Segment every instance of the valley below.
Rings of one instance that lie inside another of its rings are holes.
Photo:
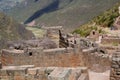
[[[21,23],[21,22],[26,24],[30,22],[35,21],[36,26],[37,25],[50,27],[51,26],[63,26],[66,30],[68,32],[75,31],[73,30],[77,28],[81,25],[84,24],[96,16],[97,16],[102,13],[106,10],[110,9],[113,6],[117,3],[120,2],[119,0],[98,0],[100,1],[94,0],[62,0],[25,0],[20,4],[13,8],[7,12],[7,15],[11,16],[16,20]]]

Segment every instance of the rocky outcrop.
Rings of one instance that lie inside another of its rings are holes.
[[[33,33],[32,32],[25,29],[25,26],[20,24],[15,21],[10,17],[9,17],[6,15],[2,13],[0,13],[0,49],[3,48],[7,47],[6,46],[6,42],[9,41],[11,41],[23,39],[30,39],[34,37]]]

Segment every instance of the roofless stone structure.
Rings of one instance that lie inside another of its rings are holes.
[[[102,79],[105,80],[119,80],[120,78],[119,70],[120,66],[119,61],[120,57],[119,55],[120,53],[118,52],[113,53],[113,55],[109,55],[109,51],[100,47],[95,43],[89,40],[89,39],[78,37],[80,36],[70,35],[72,34],[63,35],[61,31],[59,29],[59,48],[54,47],[52,48],[45,48],[39,45],[43,42],[42,41],[44,42],[43,46],[44,45],[49,41],[45,42],[44,43],[45,40],[44,39],[40,40],[34,40],[22,41],[19,45],[15,46],[13,41],[13,45],[9,46],[13,48],[8,49],[3,49],[1,54],[0,73],[0,79],[3,80],[91,80],[93,77],[98,76],[98,77],[102,76]],[[93,66],[99,65],[101,67],[95,67]]]

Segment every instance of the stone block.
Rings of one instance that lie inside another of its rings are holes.
[[[82,73],[78,79],[79,80],[86,80],[87,76],[86,72],[85,74],[84,72],[83,75]]]
[[[0,76],[7,76],[7,74],[6,70],[1,69],[0,72]]]
[[[45,75],[45,72],[46,68],[44,67],[38,67],[37,72],[37,74],[41,75]]]
[[[14,80],[27,80],[25,78],[25,74],[24,76],[14,76]]]
[[[46,74],[50,74],[53,70],[54,72],[54,69],[57,67],[47,67],[45,71]]]
[[[17,66],[8,66],[4,67],[2,70],[1,69],[2,73],[7,73],[8,76],[22,76],[26,74],[26,68],[21,68]]]
[[[73,68],[71,74],[69,78],[69,80],[78,80],[78,79],[81,74],[81,69]]]
[[[70,75],[71,73],[71,69],[59,68],[57,68],[48,76],[48,80],[69,80]]]
[[[118,69],[119,67],[119,65],[112,65],[112,68]]]
[[[0,76],[0,80],[10,80],[10,77],[8,76]]]
[[[27,71],[26,68],[20,68],[22,69],[15,70],[14,73],[15,76],[22,76],[26,75]]]
[[[27,74],[34,75],[36,74],[38,68],[30,68],[27,70]]]
[[[25,68],[34,68],[36,66],[32,65],[23,65],[18,67]]]
[[[35,80],[34,77],[34,75],[27,75],[26,78],[26,80]]]

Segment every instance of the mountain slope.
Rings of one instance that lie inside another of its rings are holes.
[[[5,12],[12,9],[12,8],[17,6],[19,4],[23,2],[25,0],[0,0],[0,11],[4,11]]]
[[[79,27],[79,28],[74,31],[74,33],[80,34],[80,35],[85,37],[89,35],[92,30],[98,31],[100,34],[105,34],[106,33],[105,28],[111,28],[112,30],[113,26],[113,25],[116,19],[119,15],[118,7],[120,6],[120,3],[117,3],[115,6],[101,14],[102,15],[97,16],[91,20],[87,23]]]
[[[7,42],[7,41],[16,40],[25,39],[29,39],[33,37],[34,37],[34,36],[31,31],[26,30],[24,26],[20,24],[19,24],[16,22],[10,17],[9,17],[2,13],[0,13],[0,49],[5,47]]]
[[[19,22],[23,22],[27,23],[32,21],[35,20],[36,20],[37,24],[48,26],[54,26],[59,25],[64,26],[67,31],[73,31],[73,28],[76,28],[82,24],[86,23],[88,21],[93,18],[93,17],[98,15],[106,10],[110,8],[115,4],[118,2],[120,2],[119,0],[36,0],[38,1],[30,0],[25,0],[28,1],[26,6],[24,7],[26,8],[21,8],[22,6],[15,8],[8,13],[10,13],[9,15],[13,16],[15,19],[21,21]]]

